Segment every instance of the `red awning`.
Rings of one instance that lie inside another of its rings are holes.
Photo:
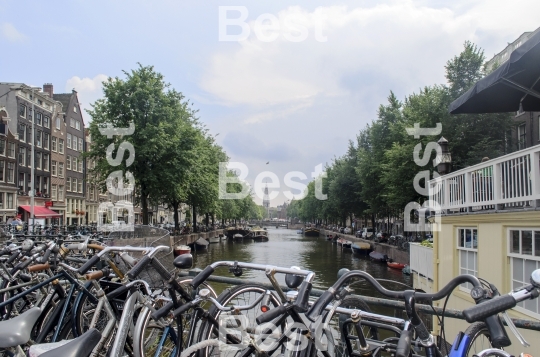
[[[46,218],[61,217],[62,215],[45,207],[41,206],[34,206],[34,216],[37,218]],[[28,205],[22,205],[18,207],[20,207],[29,213],[30,213],[30,206]]]

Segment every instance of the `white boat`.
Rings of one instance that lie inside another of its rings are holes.
[[[221,237],[218,236],[214,237],[208,238],[209,243],[220,243],[220,238]]]

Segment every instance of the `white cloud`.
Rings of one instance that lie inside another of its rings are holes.
[[[3,38],[4,38],[10,42],[24,42],[27,38],[27,36],[20,32],[15,28],[15,26],[10,23],[2,23],[0,27],[0,33],[1,33]]]
[[[71,92],[72,88],[76,90],[78,94],[79,100],[83,109],[91,109],[91,104],[102,97],[102,82],[107,80],[108,76],[103,74],[99,74],[93,78],[87,78],[89,77],[82,78],[75,76],[67,80],[65,87],[66,92]],[[88,114],[84,113],[83,115],[86,122],[90,122],[92,118]]]
[[[275,14],[279,20],[281,27],[278,38],[271,42],[260,41],[256,35],[256,14],[250,14],[248,21],[251,33],[246,40],[235,43],[222,43],[218,51],[211,57],[199,84],[216,102],[230,106],[247,105],[262,109],[280,105],[304,107],[301,103],[309,102],[316,105],[315,97],[347,97],[367,91],[381,91],[385,93],[392,89],[403,95],[416,91],[423,86],[444,82],[444,63],[460,51],[465,40],[477,41],[488,32],[491,40],[500,38],[499,47],[505,47],[503,38],[519,36],[514,23],[505,20],[507,16],[518,9],[534,7],[525,20],[520,14],[520,22],[529,23],[531,31],[537,24],[533,14],[540,12],[540,2],[525,0],[510,4],[503,0],[478,0],[467,8],[451,3],[442,7],[429,7],[429,2],[407,0],[390,2],[369,7],[325,6],[309,11],[297,6],[289,7]],[[291,18],[305,26],[308,32],[308,38],[302,42],[291,42],[284,39],[287,34],[299,34],[286,30],[285,21]],[[245,122],[259,122],[267,117],[265,113],[246,118]],[[316,28],[322,28],[322,34],[328,38],[326,42],[315,41]],[[500,10],[499,5],[506,10]]]

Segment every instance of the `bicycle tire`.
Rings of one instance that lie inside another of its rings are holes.
[[[148,308],[144,308],[141,312],[136,323],[134,337],[134,355],[138,357],[155,357],[158,348],[161,348],[161,352],[156,356],[171,356],[171,353],[176,346],[170,337],[162,340],[163,333],[167,326],[176,330],[176,322],[170,317],[163,318],[168,322],[166,326],[160,324],[154,321],[151,317],[152,310]],[[188,335],[191,333],[191,328],[195,329],[193,334],[195,340],[199,332],[197,329],[201,327],[202,321],[198,319],[194,321],[195,317],[192,315],[192,311],[188,311],[183,318],[183,328]],[[192,279],[185,279],[179,282],[188,293],[193,294],[190,283]],[[198,289],[209,289],[213,298],[217,298],[217,295],[211,286],[203,282]],[[188,338],[182,337],[184,350],[189,344]],[[161,306],[153,306],[158,309]]]
[[[335,333],[332,334],[334,342],[335,356],[340,357],[347,357],[348,355],[346,346],[341,333],[343,324],[351,316],[344,314],[335,313],[332,318],[332,322],[329,324],[338,329],[337,337]],[[357,296],[348,296],[343,299],[339,307],[350,309],[356,309],[368,312],[372,312],[367,303],[361,298]],[[375,327],[364,326],[362,330],[366,339],[379,340],[379,330]],[[349,335],[356,335],[356,331],[352,328],[347,330]]]
[[[259,284],[247,283],[235,287],[231,289],[226,289],[217,299],[220,304],[224,306],[237,305],[247,305],[257,300],[260,295],[266,293],[269,289]],[[262,315],[261,306],[257,305],[253,309],[240,312],[247,319],[243,321],[247,326],[247,331],[252,335],[257,324],[255,320],[257,316]],[[237,349],[235,354],[232,350],[222,350],[209,347],[199,351],[198,356],[205,357],[209,357],[213,356],[220,357],[230,357],[242,351],[242,349]],[[214,327],[210,322],[206,322],[201,326],[198,341],[202,341],[219,337],[214,334]],[[208,311],[209,315],[219,322],[225,315],[217,307],[213,306]],[[270,301],[271,309],[282,304],[272,292]],[[241,326],[228,324],[226,328],[240,328]],[[226,316],[238,316],[238,313],[233,313]],[[233,318],[235,322],[240,321]]]
[[[491,343],[490,334],[488,328],[484,322],[475,322],[468,326],[464,333],[470,337],[470,341],[467,350],[466,356],[471,357],[475,354],[485,349],[491,348],[495,348]]]

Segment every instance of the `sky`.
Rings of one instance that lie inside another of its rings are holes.
[[[258,176],[261,183],[270,171],[280,183],[271,206],[284,203],[286,190],[298,195],[301,190],[288,188],[283,182],[290,171],[306,180],[294,179],[307,185],[317,165],[325,165],[345,153],[350,140],[354,140],[361,129],[377,118],[377,107],[385,103],[391,90],[400,100],[426,86],[445,83],[444,64],[462,50],[464,42],[468,40],[482,47],[488,60],[524,32],[539,28],[540,0],[481,0],[309,1],[206,1],[150,0],[113,1],[89,0],[22,1],[0,0],[0,82],[19,82],[37,86],[52,82],[56,93],[77,90],[84,109],[102,96],[101,82],[109,77],[124,77],[123,72],[136,68],[138,63],[154,66],[176,90],[181,91],[199,111],[198,116],[226,151],[232,162],[241,162],[249,170],[246,180],[253,185]],[[87,113],[84,121],[92,121]]]

